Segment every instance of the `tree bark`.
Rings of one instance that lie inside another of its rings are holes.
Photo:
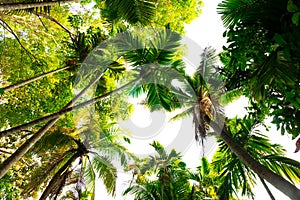
[[[44,74],[31,78],[20,83],[15,84],[8,86],[4,88],[3,87],[3,92],[7,92],[20,87],[35,81],[45,77],[59,72],[70,68],[72,67],[68,66],[66,67],[65,67],[51,71],[52,72],[48,72]]]
[[[71,106],[82,95],[89,86],[91,86],[90,84],[82,91],[68,104],[62,110],[58,112],[40,119],[36,122],[37,123],[30,126],[36,125],[42,122],[46,121],[50,119],[50,121],[35,134],[30,138],[20,147],[8,158],[0,165],[0,179],[1,179],[13,164],[19,160],[48,130],[57,122],[62,115],[71,111],[75,109],[81,108],[85,106],[90,105],[119,91],[127,87],[131,84],[141,79],[142,77],[139,78],[124,85],[112,91],[102,95],[98,97],[72,107]],[[21,130],[24,128],[21,126],[18,127],[14,128],[4,131],[0,132],[1,137],[2,136],[6,135],[9,133],[13,133]],[[98,78],[97,81],[99,80]]]
[[[224,127],[222,130],[215,122],[211,121],[210,125],[216,132],[221,133],[220,136],[227,145],[236,156],[248,167],[252,170],[260,177],[266,180],[276,188],[293,200],[299,200],[300,198],[300,191],[296,186],[292,184],[281,176],[275,173],[268,168],[257,161],[248,154],[247,151],[234,141],[231,136],[230,137]]]
[[[12,3],[0,4],[0,11],[20,10],[25,9],[35,8],[42,7],[51,6],[68,3],[75,2],[79,2],[79,0],[61,0],[59,1],[42,2],[24,3]]]

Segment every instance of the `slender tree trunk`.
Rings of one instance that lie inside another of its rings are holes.
[[[265,166],[260,163],[250,156],[246,150],[244,149],[231,138],[228,134],[225,129],[225,128],[221,130],[221,129],[215,122],[211,121],[210,126],[217,132],[222,134],[220,136],[227,145],[236,156],[248,167],[252,170],[260,177],[266,180],[275,187],[286,195],[293,200],[299,200],[300,198],[300,190],[294,185],[279,175],[275,173]]]
[[[41,137],[45,135],[45,134],[59,119],[63,114],[57,114],[56,117],[49,121],[36,133],[30,138],[20,147],[8,158],[0,165],[0,179],[4,176],[7,171],[12,167],[14,163],[21,159],[21,158]],[[65,109],[71,107],[90,87],[99,81],[99,80],[107,70],[106,68],[98,77],[93,80],[79,93],[62,109]]]
[[[52,6],[60,4],[68,3],[73,2],[79,2],[79,0],[59,0],[61,1],[57,1],[41,2],[23,3],[12,3],[0,4],[0,11],[18,10],[24,9],[35,8],[48,6]]]
[[[39,124],[56,118],[73,110],[79,109],[97,102],[113,94],[118,92],[123,89],[127,87],[133,83],[141,79],[139,78],[137,79],[132,81],[114,90],[104,94],[98,97],[91,99],[87,101],[71,107],[65,108],[57,112],[41,118],[19,126],[3,131],[0,132],[0,138],[6,136],[10,134],[15,133]]]
[[[267,185],[263,178],[259,177],[264,187],[269,195],[271,200],[276,200],[271,191]]]
[[[72,67],[68,66],[66,67],[65,67],[51,71],[52,72],[48,72],[44,74],[31,78],[20,83],[15,84],[8,86],[4,88],[3,89],[4,92],[7,92],[20,87],[35,81],[41,79],[45,77],[59,72],[70,68]]]
[[[62,115],[71,111],[75,109],[81,108],[92,104],[117,92],[127,87],[131,84],[141,79],[143,77],[141,77],[124,85],[112,91],[102,95],[98,97],[72,107],[71,106],[84,93],[91,84],[88,86],[82,91],[68,104],[61,111],[45,117],[40,119],[35,123],[37,124],[33,124],[30,126],[36,125],[42,122],[46,121],[50,119],[50,121],[35,134],[30,138],[20,147],[8,158],[0,165],[0,179],[1,179],[13,164],[19,160],[41,137],[57,122]],[[20,125],[18,129],[18,127],[5,131],[0,132],[0,135],[6,135],[9,133],[11,133],[19,131],[23,129]],[[7,134],[3,134],[3,132],[5,133]],[[97,81],[99,80],[98,78]]]

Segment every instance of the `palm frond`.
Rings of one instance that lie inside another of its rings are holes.
[[[231,91],[226,91],[226,93],[220,96],[219,101],[220,99],[220,104],[222,105],[226,105],[232,102],[233,101],[237,100],[239,98],[243,95],[244,89],[240,88],[236,88],[238,89],[229,90]]]
[[[141,23],[139,24],[145,25],[149,23],[153,17],[155,13],[156,5],[154,0],[124,0],[120,1],[116,0],[106,0],[105,3],[106,7],[103,13],[103,10],[102,13],[105,16],[110,18],[109,20],[113,21],[117,21],[121,19],[121,18],[132,24]]]
[[[228,122],[229,130],[234,140],[243,146],[251,156],[270,169],[279,175],[287,177],[290,181],[296,183],[299,179],[300,172],[299,168],[300,162],[284,157],[285,151],[282,146],[275,144],[271,144],[269,139],[258,130],[252,127],[257,127],[257,121],[245,118],[246,119],[233,119]],[[227,183],[233,183],[232,190],[231,192],[236,192],[240,189],[242,189],[242,195],[252,196],[251,184],[256,184],[255,176],[257,175],[247,167],[234,155],[223,141],[219,141],[219,148],[217,152],[214,156],[212,165],[214,170],[220,173],[223,178],[221,180],[227,187]],[[233,194],[226,194],[220,190],[223,194],[222,195],[228,196]],[[239,177],[234,178],[237,173]],[[226,186],[224,184],[221,188]]]
[[[58,148],[62,147],[75,145],[74,138],[71,136],[63,133],[64,130],[60,129],[53,130],[55,131],[50,132],[41,138],[31,149],[28,153],[37,153],[41,151],[46,151],[44,150],[50,149],[54,147]]]
[[[215,71],[215,66],[216,66],[219,60],[218,61],[218,57],[216,54],[216,49],[210,46],[207,47],[206,46],[201,54],[201,58],[200,65],[197,67],[196,72],[197,73],[203,77],[209,77],[213,72],[214,69]]]
[[[282,19],[285,14],[287,10],[287,1],[275,0],[271,2],[267,1],[257,0],[223,0],[219,5],[218,9],[218,13],[222,15],[222,19],[225,27],[233,26],[240,24],[245,24],[250,25],[256,24],[271,31],[275,33],[280,29],[280,23],[282,23]]]
[[[35,169],[34,170],[28,178],[29,183],[25,186],[23,192],[22,190],[22,194],[25,198],[26,197],[30,196],[31,193],[39,189],[37,188],[39,187],[49,179],[49,175],[50,176],[62,166],[72,155],[72,151],[68,151],[66,152],[63,153],[65,154],[59,155],[51,160],[51,163],[46,163],[39,167]]]
[[[284,176],[289,179],[292,183],[297,184],[299,183],[300,177],[300,162],[280,155],[273,155],[275,154],[271,155],[264,156],[261,158],[261,162],[266,166],[273,170],[274,171],[278,174]]]
[[[5,4],[14,7],[14,9],[10,10],[5,10],[4,13],[10,15],[21,15],[19,16],[27,15],[31,13],[38,12],[46,14],[50,14],[50,10],[51,6],[47,5],[46,6],[47,2],[52,2],[48,0],[29,0],[31,1],[27,1],[20,3],[17,2],[12,4]],[[45,6],[43,6],[43,3],[45,3]]]
[[[226,27],[227,27],[233,24],[237,24],[241,19],[241,21],[246,20],[256,19],[255,16],[263,14],[259,12],[262,10],[260,9],[263,3],[263,1],[251,0],[223,0],[218,6],[218,13],[222,15],[222,19],[225,26]]]
[[[191,107],[187,109],[171,118],[170,121],[173,121],[184,118],[191,115],[193,111],[193,107]]]
[[[108,192],[109,193],[114,195],[115,193],[116,185],[117,171],[115,167],[111,164],[111,160],[110,160],[106,157],[101,156],[97,155],[99,156],[94,156],[92,159],[92,166],[94,171],[98,176],[98,177],[102,179],[105,186]],[[91,173],[87,174],[88,175]],[[91,177],[90,180],[92,179]]]

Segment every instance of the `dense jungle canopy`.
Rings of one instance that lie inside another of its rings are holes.
[[[132,174],[123,193],[123,198],[164,200],[219,199],[255,199],[254,187],[260,182],[272,200],[277,198],[267,184],[272,185],[291,199],[300,200],[300,162],[287,157],[284,147],[273,143],[267,136],[270,127],[265,121],[270,118],[281,134],[292,138],[290,144],[295,146],[295,154],[300,150],[300,1],[295,0],[222,0],[215,11],[222,19],[225,30],[223,36],[228,41],[218,55],[213,47],[209,46],[198,52],[193,52],[194,56],[201,58],[193,73],[187,73],[188,64],[184,59],[187,46],[180,43],[186,32],[184,27],[200,16],[205,3],[199,0],[0,0],[0,200],[27,199],[97,199],[96,192],[101,181],[109,195],[116,196],[118,172]],[[208,136],[216,136],[219,145],[211,159],[201,158],[197,169],[190,169],[182,159],[182,153],[175,149],[169,150],[157,140],[149,144],[155,153],[146,157],[139,157],[124,147],[131,144],[130,133],[119,126],[117,122],[129,120],[136,106],[128,100],[132,98],[143,98],[141,103],[152,112],[159,110],[178,113],[171,120],[177,120],[190,116],[193,120],[194,131],[185,134],[192,134],[202,149]],[[224,106],[243,96],[249,99],[247,114],[244,118],[229,118],[224,116]]]

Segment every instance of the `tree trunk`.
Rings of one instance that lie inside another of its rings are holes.
[[[244,149],[231,138],[228,134],[225,129],[225,128],[221,130],[221,129],[216,123],[211,121],[210,126],[217,132],[222,134],[220,136],[227,145],[236,156],[248,167],[252,170],[260,177],[266,180],[276,188],[293,200],[299,200],[300,198],[300,190],[295,186],[285,179],[279,175],[275,173],[268,168],[257,161],[249,155],[245,149]]]
[[[83,152],[77,151],[61,168],[57,171],[53,177],[44,191],[41,196],[39,200],[46,200],[46,199],[49,195],[55,186],[57,186],[57,183],[58,181],[68,168],[71,167],[72,164],[75,160],[81,156]]]
[[[72,67],[68,66],[66,67],[65,67],[51,71],[52,72],[48,72],[44,74],[31,78],[20,83],[15,84],[8,86],[4,88],[3,87],[3,92],[7,92],[20,87],[35,81],[45,77],[59,72],[70,68]]]
[[[46,121],[54,119],[73,110],[79,109],[97,102],[113,94],[118,92],[123,89],[127,87],[131,84],[139,80],[141,78],[139,78],[124,85],[110,92],[104,94],[100,96],[87,101],[79,104],[75,106],[71,107],[65,108],[57,112],[41,118],[19,126],[9,129],[0,132],[0,138],[6,136],[10,134],[15,133],[39,124]]]
[[[30,138],[20,147],[8,158],[0,165],[0,179],[1,179],[13,164],[19,160],[41,137],[57,122],[62,115],[71,111],[74,109],[82,108],[82,107],[93,104],[94,103],[123,89],[133,83],[141,79],[141,77],[124,85],[112,91],[102,95],[98,97],[72,107],[70,106],[77,101],[80,96],[86,91],[91,84],[88,86],[82,91],[68,104],[62,110],[58,112],[40,119],[36,122],[37,123],[30,126],[32,126],[48,120],[51,119],[50,121],[35,134]],[[22,126],[20,126],[15,128],[0,132],[1,137],[2,136],[6,135],[9,133],[11,133],[19,131],[23,129]],[[98,78],[97,81],[99,80]],[[5,133],[7,134],[2,134]]]
[[[25,9],[36,8],[41,7],[52,6],[60,4],[68,3],[73,2],[80,2],[77,0],[61,0],[59,1],[41,2],[23,3],[10,3],[0,4],[0,11],[20,10]]]
[[[62,112],[61,114],[57,114],[56,117],[52,118],[52,120],[48,121],[41,129],[30,138],[20,147],[8,158],[0,165],[0,179],[4,176],[9,169],[9,168],[13,166],[14,163],[21,159],[21,158],[41,137],[45,135],[45,134],[59,119],[63,114]],[[106,68],[98,77],[93,80],[79,93],[65,106],[62,110],[69,108],[87,91],[90,87],[99,81],[99,80],[107,70]]]

